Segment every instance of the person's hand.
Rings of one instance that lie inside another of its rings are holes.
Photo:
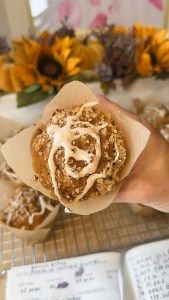
[[[150,206],[164,212],[169,212],[169,145],[161,135],[156,131],[142,118],[136,115],[125,110],[105,97],[103,96],[98,96],[98,98],[108,110],[118,109],[118,111],[129,116],[130,118],[134,119],[139,122],[143,125],[150,130],[151,134],[149,139],[145,148],[135,163],[132,170],[128,176],[124,179],[121,187],[114,201],[119,202],[138,203]]]

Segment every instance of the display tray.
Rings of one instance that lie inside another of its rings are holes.
[[[4,230],[0,229],[0,274],[14,266],[41,262],[64,258],[75,256],[83,255],[95,252],[119,250],[124,250],[133,246],[147,242],[164,238],[169,237],[169,214],[159,213],[155,215],[145,217],[140,215],[135,214],[127,204],[112,204],[106,210],[87,216],[82,216],[71,214],[66,214],[62,208],[57,218],[55,227],[53,231],[46,242],[33,245],[27,245],[12,234]]]

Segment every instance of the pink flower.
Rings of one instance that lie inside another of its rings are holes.
[[[94,6],[98,6],[102,4],[102,0],[89,0],[91,5]]]
[[[72,4],[68,1],[65,1],[61,2],[58,6],[58,14],[60,15],[60,19],[63,19],[61,20],[66,19],[64,18],[70,16],[70,13],[71,15],[73,5],[70,5]]]
[[[108,12],[110,13],[114,13],[118,11],[119,6],[117,2],[118,1],[113,1],[109,4],[108,8]]]
[[[150,3],[154,5],[157,9],[162,10],[163,10],[163,0],[148,0]]]
[[[107,20],[107,16],[103,13],[98,13],[91,22],[90,24],[90,28],[92,29],[101,28],[105,25]]]
[[[69,24],[73,26],[73,28],[77,28],[80,25],[82,17],[82,12],[80,7],[78,1],[70,0],[63,0],[59,2],[57,6],[57,12],[58,18],[62,21],[63,19],[64,21],[67,16],[69,23]]]

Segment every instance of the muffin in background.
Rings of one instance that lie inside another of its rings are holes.
[[[165,139],[169,142],[169,104],[154,103],[154,102],[145,103],[139,99],[135,99],[133,102],[134,106],[135,109],[137,114],[143,117],[156,129],[162,134]]]
[[[54,200],[50,199],[39,192],[31,188],[24,186],[26,187],[21,187],[17,188],[15,193],[10,198],[7,205],[1,213],[1,221],[7,225],[13,227],[21,229],[26,229],[30,230],[35,228],[42,223],[45,219],[55,208],[58,203]]]
[[[0,179],[6,180],[8,181],[16,184],[19,185],[23,184],[22,182],[10,166],[9,166],[4,160],[0,166]]]

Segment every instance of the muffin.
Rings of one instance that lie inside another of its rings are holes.
[[[166,140],[168,143],[169,141],[169,122],[168,124],[164,124],[160,126],[159,131]]]
[[[135,100],[134,101],[134,105],[138,114],[142,116],[156,129],[158,129],[162,124],[166,124],[169,123],[169,108],[167,105],[158,103],[153,103],[153,102],[145,104],[141,100],[137,99]]]
[[[45,196],[39,192],[28,187],[19,187],[16,191],[13,196],[9,199],[8,204],[1,213],[1,221],[7,225],[17,228],[22,229],[26,229],[30,230],[35,228],[42,223],[49,214],[51,212],[56,208],[57,202]]]
[[[147,104],[138,99],[137,99],[135,100],[134,101],[134,105],[138,114],[142,116],[156,129],[162,134],[165,139],[169,142],[169,107],[167,104],[151,103],[147,103]]]
[[[99,102],[87,102],[85,104],[62,109],[56,109],[48,123],[36,131],[32,139],[31,144],[32,163],[36,176],[36,180],[45,188],[53,192],[59,200],[63,199],[68,202],[76,202],[85,200],[92,196],[96,197],[96,202],[98,196],[106,195],[114,191],[119,180],[120,174],[125,164],[126,158],[126,147],[121,133],[117,128],[113,120],[109,118],[99,105]]]
[[[131,171],[137,159],[144,149],[150,136],[150,131],[140,123],[131,118],[115,105],[108,101],[101,99],[98,104],[98,98],[89,87],[78,81],[72,81],[64,86],[50,102],[45,107],[41,118],[34,124],[25,129],[9,140],[3,145],[1,150],[4,157],[10,166],[25,184],[39,191],[50,198],[57,200],[73,213],[81,215],[88,215],[102,210],[108,207],[113,201],[118,193],[123,181]]]
[[[16,184],[21,185],[22,183],[22,182],[10,166],[4,161],[3,161],[0,166],[0,179],[6,180]]]

